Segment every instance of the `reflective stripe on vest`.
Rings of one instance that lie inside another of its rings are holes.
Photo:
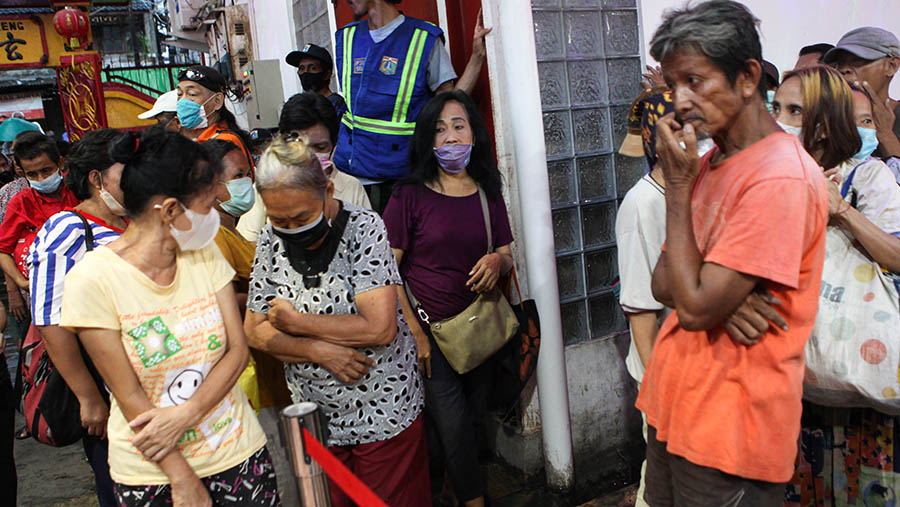
[[[342,89],[348,113],[351,111],[351,106],[352,102],[350,84],[350,77],[352,73],[352,41],[357,27],[353,26],[344,31],[343,46],[343,70]]]
[[[408,114],[416,79],[422,62],[424,50],[428,34],[425,30],[419,29],[415,30],[408,50],[400,83],[395,102],[393,115],[390,121],[363,117],[352,114],[352,107],[351,90],[353,36],[356,30],[356,25],[344,31],[343,66],[343,75],[342,84],[348,109],[341,119],[342,123],[350,129],[358,128],[365,131],[382,134],[399,135],[413,135],[415,128],[415,122],[409,122],[405,121]]]
[[[413,135],[415,128],[415,122],[394,122],[367,118],[358,116],[353,116],[349,111],[343,115],[341,122],[350,129],[358,128],[362,130],[375,133],[397,135]]]

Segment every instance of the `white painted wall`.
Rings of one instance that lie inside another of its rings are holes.
[[[793,68],[800,48],[806,45],[822,42],[835,44],[844,33],[861,26],[877,26],[893,32],[900,37],[900,2],[892,0],[742,0],[761,21],[760,29],[762,37],[763,57],[776,65],[780,73]],[[649,42],[661,21],[663,12],[667,9],[681,7],[685,2],[681,0],[639,0],[643,36],[642,59],[646,62],[654,62],[649,56]],[[891,88],[891,97],[900,97],[900,78],[893,80]]]
[[[290,66],[284,62],[284,57],[291,51],[295,49],[294,33],[290,0],[249,0],[252,21],[254,26],[253,39],[256,60],[277,59],[280,63],[281,78],[285,100],[293,95],[302,91],[299,80],[296,74],[296,68]]]

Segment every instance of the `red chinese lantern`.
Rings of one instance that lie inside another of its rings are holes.
[[[58,34],[69,40],[69,46],[73,49],[80,49],[83,43],[82,40],[87,38],[90,26],[87,15],[80,10],[67,6],[56,12],[52,19],[52,23]]]

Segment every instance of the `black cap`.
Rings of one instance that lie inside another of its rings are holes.
[[[762,64],[764,75],[768,79],[767,88],[774,86],[774,87],[778,87],[780,83],[779,75],[777,67],[773,64],[767,60],[763,60]]]
[[[302,50],[296,50],[289,53],[285,58],[286,63],[294,67],[298,67],[301,59],[306,58],[312,58],[321,62],[324,72],[333,69],[333,62],[331,54],[323,47],[308,43],[303,46]]]
[[[212,67],[198,65],[190,67],[179,72],[177,77],[178,81],[192,81],[214,92],[224,92],[226,82],[224,76]]]

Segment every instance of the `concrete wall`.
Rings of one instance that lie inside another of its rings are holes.
[[[625,369],[624,358],[627,353],[630,338],[627,332],[566,347],[567,378],[573,447],[575,459],[575,499],[583,493],[612,489],[637,480],[644,450],[640,413],[633,407],[638,387]],[[495,420],[490,428],[495,451],[504,461],[520,470],[526,479],[537,480],[542,472],[543,460],[541,448],[540,407],[534,385],[527,387],[524,396],[530,402],[523,423],[525,429],[514,431],[499,425]]]
[[[835,44],[844,33],[861,26],[877,26],[900,35],[900,2],[867,0],[742,0],[761,21],[760,26],[764,58],[774,63],[780,72],[793,69],[800,48],[806,45],[822,42]],[[684,5],[682,0],[639,0],[642,29],[645,43],[642,48],[642,56],[645,62],[651,62],[648,44],[660,22],[664,10]],[[891,88],[891,96],[900,96],[900,79],[895,79]]]
[[[290,0],[249,0],[252,21],[254,27],[253,40],[256,59],[263,60],[277,59],[280,63],[281,77],[285,100],[293,95],[302,91],[295,69],[283,61],[287,54],[295,49],[295,45],[292,20],[293,16]]]

